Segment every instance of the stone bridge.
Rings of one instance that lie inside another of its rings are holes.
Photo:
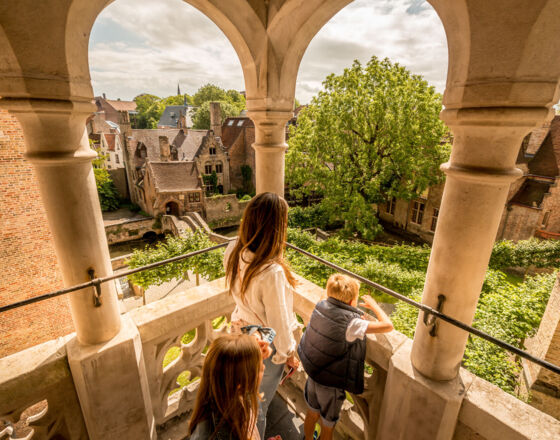
[[[105,225],[105,232],[107,237],[107,241],[109,245],[152,236],[162,233],[162,228],[161,221],[152,217],[146,217],[148,218],[136,219],[131,219],[114,222]]]

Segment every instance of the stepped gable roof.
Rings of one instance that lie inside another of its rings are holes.
[[[106,143],[109,151],[115,151],[115,134],[105,133],[103,135],[105,138]]]
[[[560,116],[555,116],[551,122],[547,133],[540,147],[533,157],[528,163],[529,174],[552,178],[556,178],[560,173]]]
[[[188,105],[169,105],[165,107],[163,114],[158,122],[158,127],[171,127],[175,128],[181,116],[186,116],[188,109]]]
[[[111,100],[106,100],[106,102],[110,104],[114,109],[118,111],[135,112],[137,108],[137,104],[133,101]]]
[[[200,182],[198,176],[198,171],[195,162],[191,161],[149,162],[147,164],[147,169],[153,180],[155,188],[159,192],[181,192],[201,189]]]
[[[551,183],[528,178],[522,185],[518,191],[509,202],[512,203],[534,208],[540,208],[545,196],[549,191]]]

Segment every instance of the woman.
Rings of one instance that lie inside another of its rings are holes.
[[[294,368],[298,368],[299,362],[295,356],[296,344],[293,333],[298,326],[293,310],[293,293],[296,281],[283,259],[287,231],[288,205],[284,199],[273,193],[261,193],[253,198],[246,207],[240,227],[238,239],[229,244],[224,259],[227,281],[236,306],[231,318],[233,332],[240,331],[241,327],[248,325],[259,325],[273,328],[276,332],[273,348],[273,355],[264,361],[265,369],[260,389],[263,395],[257,425],[260,436],[264,436],[268,408],[278,386],[285,365]]]
[[[259,440],[256,428],[256,422],[259,405],[259,388],[264,368],[262,361],[261,348],[255,337],[247,335],[227,335],[217,339],[211,344],[206,356],[202,372],[200,385],[189,426],[190,440]]]

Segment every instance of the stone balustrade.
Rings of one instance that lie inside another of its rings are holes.
[[[76,335],[72,334],[64,338],[49,341],[4,358],[0,359],[0,439],[4,440],[41,439],[72,439],[80,440],[89,439],[80,408],[67,358],[66,345]]]
[[[193,406],[206,347],[217,337],[227,331],[227,325],[216,328],[215,318],[224,317],[229,320],[234,304],[225,287],[223,278],[150,304],[130,312],[128,316],[138,329],[151,402],[151,410],[159,432],[165,432],[165,439],[183,438],[189,414]],[[66,347],[76,336],[69,336],[30,348],[0,360],[0,440],[15,439],[88,438],[67,360]],[[461,380],[465,387],[458,418],[451,427],[454,440],[541,439],[560,438],[560,422],[482,380],[461,369]],[[392,415],[383,395],[389,381],[399,380],[392,365],[401,362],[410,362],[411,340],[397,331],[388,334],[370,335],[367,341],[366,391],[361,395],[352,395],[345,403],[337,429],[340,439],[378,439],[379,421]],[[315,304],[324,294],[324,290],[298,276],[299,285],[294,300],[295,312],[306,324]],[[299,371],[279,389],[279,393],[301,418],[305,414],[306,406],[303,397],[305,374]],[[410,366],[409,373],[419,387],[427,380]],[[17,436],[10,427],[2,429],[7,421],[16,426]],[[428,435],[433,426],[416,426]],[[433,402],[416,402],[417,405],[438,404]]]

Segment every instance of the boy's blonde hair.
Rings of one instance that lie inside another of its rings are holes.
[[[330,276],[327,283],[327,296],[332,297],[347,304],[349,304],[358,297],[360,285],[358,281],[345,275],[336,273]]]

